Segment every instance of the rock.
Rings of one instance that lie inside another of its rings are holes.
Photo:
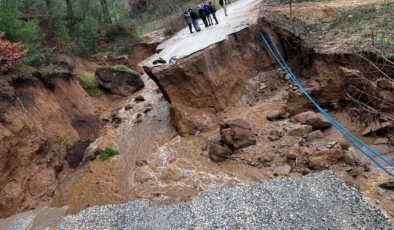
[[[127,111],[128,110],[130,110],[134,107],[130,104],[128,104],[123,108]]]
[[[267,120],[272,121],[278,121],[283,120],[289,117],[289,115],[286,111],[285,109],[280,109],[279,111],[273,112],[273,113],[266,116]]]
[[[341,159],[343,155],[343,151],[341,149],[337,148],[333,149],[319,151],[316,155],[317,156],[312,157],[308,165],[311,169],[318,170],[323,169],[330,165],[332,165],[336,163]]]
[[[289,165],[283,165],[285,166],[281,166],[275,169],[273,175],[276,176],[287,176],[289,175],[291,170],[291,166]]]
[[[348,151],[349,152],[344,153],[341,159],[343,162],[349,165],[352,165],[356,163],[356,158],[353,153]]]
[[[334,142],[329,142],[326,146],[328,149],[333,148],[335,147],[338,142],[332,141]]]
[[[159,64],[166,64],[166,62],[163,58],[159,58],[159,59],[153,61],[153,63],[154,65]]]
[[[86,162],[94,160],[99,153],[98,151],[99,147],[100,144],[103,138],[102,136],[95,141],[90,144],[86,149],[84,153],[84,154],[83,158],[82,163],[86,163]]]
[[[146,114],[153,110],[153,108],[146,108],[143,113]]]
[[[304,139],[309,142],[319,139],[324,138],[324,134],[319,130],[316,130],[312,132],[308,134],[308,136]]]
[[[70,168],[77,168],[83,160],[85,153],[85,152],[92,142],[93,141],[87,140],[83,141],[80,141],[71,149],[66,153],[65,160],[67,161]]]
[[[139,95],[135,98],[135,102],[141,102],[145,101],[145,98],[141,95]]]
[[[364,168],[362,167],[354,167],[352,168],[348,168],[350,169],[346,170],[348,174],[354,177],[356,177],[361,174],[364,173]]]
[[[211,143],[210,147],[209,145],[209,150],[208,155],[210,159],[214,162],[220,162],[226,160],[232,153],[232,151],[229,147],[225,145],[220,145],[220,144],[216,142],[217,143]]]
[[[298,125],[300,126],[296,126],[296,127],[291,129],[287,134],[290,136],[297,136],[301,137],[310,133],[311,131],[312,133],[312,127],[308,125]]]
[[[238,120],[229,121],[224,123],[220,125],[220,130],[222,138],[223,141],[230,146],[235,150],[241,149],[252,145],[256,145],[256,137],[255,133],[253,133],[251,129],[251,125],[246,121],[241,119],[236,119]]]
[[[221,129],[220,131],[221,135],[221,139],[224,143],[228,145],[232,145],[233,143],[234,138],[235,134],[233,130],[231,128],[227,128],[225,129]]]
[[[176,128],[180,135],[188,134],[193,135],[198,131],[203,132],[210,130],[217,124],[217,118],[210,109],[195,109],[188,107],[183,107],[177,106],[179,107],[171,107],[171,120]]]
[[[289,74],[286,74],[285,76],[285,80],[290,80],[291,78]]]
[[[331,127],[332,126],[331,124],[322,114],[313,112],[312,111],[308,111],[308,112],[301,113],[297,115],[292,117],[291,120],[295,122],[298,122],[304,125],[311,125],[313,130],[322,129],[326,129]]]
[[[286,157],[287,162],[297,161],[295,160],[297,160],[297,156],[294,154],[288,154]]]
[[[128,96],[144,87],[144,83],[138,73],[132,70],[131,70],[124,66],[116,66],[114,67],[105,67],[97,68],[95,73],[98,84],[103,88],[114,94],[124,96]]]
[[[394,88],[394,86],[393,81],[391,81],[387,79],[378,79],[377,82],[376,81],[378,87],[384,90],[387,90],[392,91]]]
[[[382,123],[373,123],[371,124],[366,128],[362,134],[364,136],[366,136],[374,134],[378,134],[386,133],[390,127],[391,128],[393,125],[393,123],[391,122],[384,122]]]

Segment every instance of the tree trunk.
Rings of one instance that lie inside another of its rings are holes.
[[[100,0],[102,6],[104,17],[105,22],[108,23],[112,23],[111,18],[109,12],[109,10],[108,5],[106,0]]]
[[[71,0],[66,0],[67,6],[67,16],[69,19],[73,19],[74,17],[74,13],[72,4]]]

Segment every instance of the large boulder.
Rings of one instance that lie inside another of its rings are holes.
[[[330,128],[332,126],[331,124],[322,114],[313,112],[311,111],[306,111],[308,112],[304,112],[292,117],[292,121],[297,122],[298,122],[304,125],[311,125],[313,130],[318,130]]]
[[[114,94],[124,96],[128,96],[141,89],[144,87],[144,83],[138,73],[134,71],[127,68],[127,67],[120,65],[121,66],[109,67],[103,67],[96,69],[96,79],[100,86],[105,89]]]
[[[240,119],[236,119],[238,120],[229,121],[224,123],[220,125],[220,129],[221,137],[223,142],[231,147],[235,150],[241,149],[249,146],[256,145],[256,137],[255,133],[253,133],[251,126],[247,121]]]

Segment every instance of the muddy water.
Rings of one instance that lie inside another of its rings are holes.
[[[123,120],[119,127],[115,128],[109,125],[103,140],[110,140],[115,148],[119,150],[120,155],[103,162],[95,160],[83,181],[73,192],[67,203],[70,207],[70,214],[76,213],[90,206],[118,203],[122,203],[137,199],[148,199],[154,204],[165,204],[186,201],[199,194],[220,187],[230,187],[244,184],[240,179],[208,160],[201,150],[207,139],[201,136],[181,137],[177,135],[170,122],[170,106],[163,98],[153,81],[144,76],[146,87],[141,93],[146,101],[138,103],[134,102],[135,95],[122,103],[131,104],[134,108],[127,111],[123,109],[119,110],[119,115]],[[234,168],[235,163],[230,161],[228,168]]]

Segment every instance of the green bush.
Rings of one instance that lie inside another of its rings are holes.
[[[92,76],[86,76],[80,79],[80,84],[82,87],[87,93],[90,96],[96,97],[101,95],[101,91],[99,88],[98,82],[97,81],[95,77],[91,75]]]
[[[104,161],[112,157],[121,154],[116,149],[112,148],[109,147],[109,148],[99,150],[100,155],[99,159],[102,161]]]
[[[41,44],[41,42],[45,36],[40,30],[39,25],[39,20],[35,19],[25,22],[18,18],[20,13],[17,8],[16,0],[2,0],[0,3],[0,31],[6,32],[4,38],[13,42],[22,42],[24,46],[29,49],[28,55],[32,55],[36,53]]]
[[[44,49],[40,49],[33,54],[27,56],[23,58],[23,62],[26,66],[27,65],[35,67],[39,67],[43,65],[47,64],[47,59],[49,59],[54,53],[54,48],[42,48]]]
[[[77,50],[81,55],[86,56],[88,56],[94,54],[98,52],[100,47],[99,42],[100,34],[99,36],[98,30],[99,24],[98,22],[95,18],[91,17],[87,17],[87,18],[76,26],[76,35],[75,33],[76,39]]]

